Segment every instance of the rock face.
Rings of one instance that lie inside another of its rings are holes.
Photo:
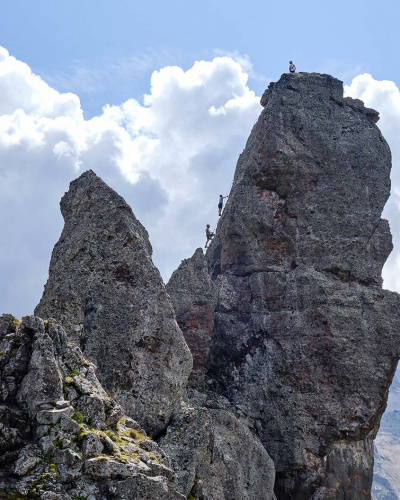
[[[181,413],[175,417],[160,445],[171,459],[171,465],[177,474],[177,490],[187,498],[202,499],[225,499],[236,500],[275,499],[273,492],[275,475],[274,465],[260,441],[254,437],[246,425],[242,424],[232,412],[229,403],[222,398],[208,397],[204,394],[192,393],[192,397]]]
[[[233,188],[206,257],[200,248],[172,276],[166,290],[153,263],[147,233],[124,200],[91,171],[80,175],[60,203],[66,226],[52,254],[49,279],[35,316],[25,317],[21,325],[12,315],[0,316],[0,497],[53,499],[102,499],[303,500],[371,498],[373,445],[400,352],[400,296],[382,289],[381,269],[392,247],[389,228],[381,213],[390,191],[390,150],[375,124],[379,113],[364,107],[361,101],[343,97],[342,83],[326,74],[286,74],[263,94],[262,103],[265,107],[238,162]],[[185,338],[193,354],[194,366],[186,393],[192,360]],[[380,495],[389,486],[381,481]]]
[[[179,267],[172,275],[166,287],[176,314],[177,321],[193,356],[193,369],[190,375],[189,382],[190,387],[203,387],[205,366],[208,359],[212,342],[212,336],[214,320],[214,312],[216,304],[216,288],[209,275],[207,263],[202,249],[198,248],[190,259],[184,260]]]
[[[53,320],[46,321],[32,316],[25,317],[21,325],[10,315],[3,315],[0,319],[0,494],[2,498],[38,498],[50,500],[71,500],[79,498],[89,498],[96,500],[107,498],[152,500],[156,498],[172,500],[184,499],[175,489],[175,473],[168,467],[169,462],[164,452],[149,438],[135,421],[123,415],[122,409],[106,393],[96,377],[93,364],[88,361],[77,346],[69,342],[63,328]]]
[[[124,408],[125,413],[134,418],[154,437],[164,431],[174,411],[180,407],[180,399],[192,365],[191,355],[176,321],[161,278],[151,259],[152,250],[147,233],[123,199],[92,172],[88,171],[72,182],[69,190],[61,200],[61,209],[65,222],[62,234],[53,251],[48,281],[42,298],[35,311],[36,316],[56,318],[66,330],[68,336],[98,368],[97,374],[103,386]]]
[[[378,112],[364,107],[361,101],[343,97],[343,83],[327,75],[298,73],[294,75],[286,74],[266,91],[262,98],[264,109],[250,136],[236,169],[234,184],[207,257],[211,277],[215,284],[217,300],[213,328],[200,336],[212,338],[209,358],[202,364],[208,386],[229,399],[257,431],[276,468],[275,491],[278,499],[370,498],[373,462],[373,444],[400,352],[400,300],[397,294],[382,290],[381,269],[392,247],[388,223],[380,217],[390,191],[390,151],[376,124]],[[168,288],[172,297],[175,282],[183,283],[175,275]],[[191,326],[180,320],[183,331]]]

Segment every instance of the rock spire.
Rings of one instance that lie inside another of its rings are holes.
[[[93,171],[87,171],[70,184],[70,188],[61,201],[61,209],[65,222],[63,232],[53,251],[48,279],[43,296],[35,311],[36,316],[55,318],[62,324],[71,340],[81,347],[82,351],[97,367],[97,374],[103,386],[123,406],[125,413],[139,421],[153,437],[164,431],[174,411],[179,408],[182,393],[192,366],[192,357],[177,323],[160,275],[151,258],[152,251],[147,232],[121,196],[108,186]]]
[[[380,215],[390,193],[391,151],[376,125],[378,112],[364,107],[361,101],[343,97],[343,83],[328,75],[300,73],[283,75],[277,83],[271,83],[261,100],[264,109],[253,129],[237,165],[233,187],[214,239],[207,253],[207,262],[217,298],[212,329],[201,336],[212,339],[209,356],[194,368],[202,371],[208,387],[229,399],[260,437],[276,467],[275,491],[278,499],[370,498],[373,462],[373,444],[400,352],[400,301],[398,295],[382,289],[381,269],[392,248],[389,225]],[[184,317],[191,318],[191,338],[195,337],[195,322],[187,305],[185,315],[177,316],[184,332],[189,329]],[[174,283],[183,283],[175,274],[168,287],[173,296]]]

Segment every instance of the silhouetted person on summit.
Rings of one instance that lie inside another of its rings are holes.
[[[289,64],[290,64],[289,69],[290,73],[295,73],[296,71],[296,67],[292,61],[290,61]]]

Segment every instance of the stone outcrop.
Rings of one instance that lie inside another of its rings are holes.
[[[133,214],[131,209],[121,197],[92,172],[88,171],[71,183],[70,188],[61,201],[61,210],[66,224],[52,254],[49,276],[42,299],[35,310],[36,315],[44,318],[53,317],[64,327],[71,341],[80,346],[85,356],[97,366],[97,375],[102,385],[123,407],[126,414],[138,421],[154,437],[164,431],[174,411],[180,407],[180,401],[192,364],[191,354],[178,327],[160,275],[150,259],[152,251],[147,232]]]
[[[176,500],[185,498],[175,490],[175,475],[164,452],[146,435],[137,422],[123,414],[121,407],[105,393],[95,374],[94,365],[87,360],[77,346],[69,342],[63,328],[53,320],[46,321],[32,316],[25,317],[21,325],[10,315],[2,315],[0,322],[0,497],[5,498],[38,498],[50,500],[70,500],[81,498],[96,500],[107,498],[126,499],[161,499]]]
[[[176,314],[177,321],[193,356],[193,369],[189,378],[189,386],[194,387],[203,387],[205,367],[210,352],[214,320],[214,312],[216,304],[216,288],[209,275],[207,263],[202,249],[198,248],[190,259],[185,259],[171,277],[166,287]]]
[[[213,328],[200,335],[212,339],[209,358],[201,361],[207,387],[228,398],[259,435],[276,467],[275,491],[278,499],[370,498],[373,461],[373,444],[400,352],[400,302],[398,294],[382,290],[381,269],[392,247],[388,223],[380,216],[390,192],[391,153],[377,126],[378,113],[363,106],[361,101],[343,97],[343,83],[325,74],[284,74],[279,81],[270,85],[262,98],[263,111],[254,127],[237,165],[233,188],[207,255],[210,276],[214,282],[217,300]],[[179,295],[191,294],[191,281],[187,282],[186,292],[176,274],[167,289],[174,297],[174,283],[180,283]],[[181,327],[184,331],[196,322],[186,304],[188,326],[181,317]]]
[[[180,265],[165,288],[153,262],[147,233],[123,199],[90,170],[74,181],[60,203],[66,226],[53,252],[48,282],[34,316],[23,317],[22,325],[8,313],[0,317],[0,497],[54,500],[152,499],[233,500],[314,500],[371,498],[373,445],[400,352],[400,296],[382,289],[381,269],[392,248],[390,230],[381,213],[390,191],[390,150],[375,124],[380,115],[355,99],[343,98],[342,82],[324,74],[286,74],[266,90],[261,101],[264,108],[239,159],[231,193],[206,256],[201,249]]]
[[[227,408],[209,408],[202,401],[188,405],[181,400],[192,364],[192,357],[175,319],[175,314],[159,274],[151,260],[151,248],[146,231],[136,219],[122,198],[90,170],[71,183],[70,189],[60,203],[66,226],[54,249],[50,266],[50,274],[42,299],[34,313],[56,318],[65,330],[71,349],[82,350],[92,364],[92,376],[98,376],[102,385],[121,405],[128,418],[132,417],[154,437],[160,437],[168,425],[168,438],[160,448],[147,439],[162,456],[160,475],[166,474],[169,482],[160,477],[154,484],[168,492],[155,494],[144,478],[138,490],[135,469],[121,471],[121,463],[99,460],[99,442],[91,436],[86,445],[93,453],[92,461],[85,466],[93,478],[124,476],[127,486],[118,485],[117,491],[121,498],[168,498],[183,494],[185,498],[222,500],[232,496],[232,486],[237,492],[238,497],[248,498],[261,492],[266,500],[273,499],[274,465],[259,440],[233,414],[227,400]],[[182,262],[171,298],[176,308],[179,323],[186,324],[192,314],[194,328],[183,331],[196,359],[190,385],[203,386],[204,361],[208,359],[212,339],[204,333],[212,328],[216,298],[204,256],[201,250],[193,256],[188,267]],[[79,389],[86,396],[74,403],[78,411],[87,413],[96,429],[109,428],[109,423],[103,424],[105,412],[103,405],[106,395],[100,400],[88,394],[86,382],[82,382]],[[60,373],[55,364],[48,358],[37,360],[36,366],[57,378],[60,391]],[[193,283],[192,295],[180,296],[179,281],[182,275]],[[191,413],[193,423],[200,426],[197,441],[192,438],[193,426],[187,423],[187,412]],[[27,389],[32,380],[40,379],[33,368],[22,385]],[[117,444],[127,432],[113,429]],[[72,377],[74,382],[68,399],[73,401],[78,382]],[[30,400],[29,390],[22,390],[21,403]],[[215,442],[215,453],[208,447],[210,435]],[[233,450],[234,440],[243,447]],[[165,472],[170,460],[173,471]],[[201,345],[197,352],[195,347],[200,341]],[[249,467],[250,456],[255,458]],[[173,489],[175,475],[178,481]]]
[[[182,412],[174,417],[165,437],[161,439],[160,445],[171,459],[171,466],[177,474],[177,490],[187,498],[198,499],[214,499],[247,500],[260,499],[271,500],[276,498],[273,492],[275,475],[274,465],[262,444],[238,418],[232,411],[229,402],[221,397],[192,392],[188,404],[184,405]]]

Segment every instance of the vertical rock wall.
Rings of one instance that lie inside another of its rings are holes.
[[[376,125],[378,112],[364,107],[361,101],[343,97],[343,83],[327,75],[299,73],[294,75],[286,74],[266,91],[261,102],[265,108],[253,129],[236,169],[234,185],[207,257],[210,273],[216,288],[217,299],[209,358],[205,364],[208,386],[229,399],[259,434],[276,467],[275,491],[279,499],[370,498],[373,462],[373,439],[377,431],[399,355],[400,303],[398,294],[382,290],[381,269],[392,248],[388,222],[380,217],[389,194],[391,158],[388,146]]]
[[[207,263],[202,249],[198,248],[190,259],[183,260],[179,267],[172,275],[166,287],[176,314],[178,323],[181,328],[193,356],[193,369],[190,375],[189,382],[190,387],[204,387],[204,374],[212,343],[212,336],[214,320],[214,312],[216,304],[216,288],[208,273]]]

